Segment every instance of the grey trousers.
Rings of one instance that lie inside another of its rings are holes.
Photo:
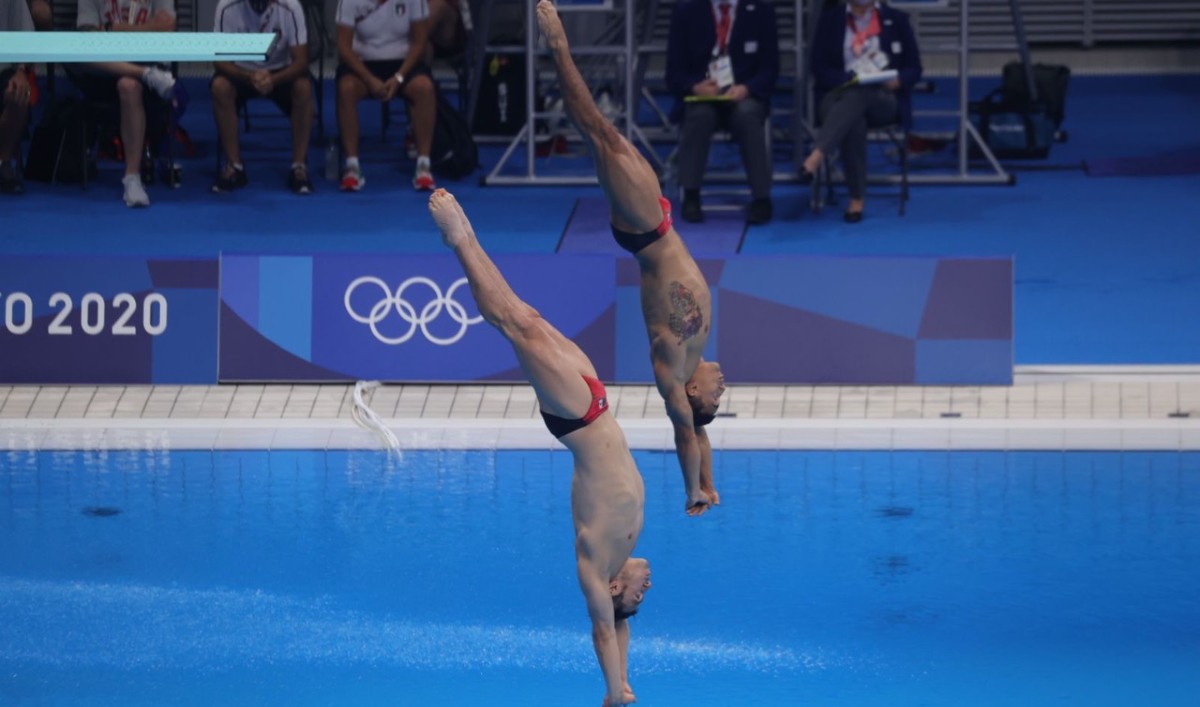
[[[767,153],[765,126],[768,106],[752,96],[737,102],[699,102],[686,104],[676,160],[680,186],[685,189],[700,189],[706,169],[712,136],[718,127],[729,130],[738,144],[753,199],[769,198],[772,176],[770,157]]]
[[[862,199],[865,193],[867,176],[867,134],[869,128],[895,124],[898,119],[897,101],[894,92],[881,85],[853,86],[831,92],[824,96],[818,108],[818,112],[822,125],[816,139],[816,145],[826,156],[839,148],[850,199]]]

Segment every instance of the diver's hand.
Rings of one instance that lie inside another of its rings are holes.
[[[689,494],[685,507],[685,513],[690,516],[697,516],[706,512],[713,503],[713,499],[705,491],[698,490]]]
[[[611,696],[606,696],[601,707],[616,707],[619,705],[626,705],[636,703],[636,698],[630,686],[627,683],[622,689],[619,701],[613,702]]]

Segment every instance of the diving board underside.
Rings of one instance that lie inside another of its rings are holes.
[[[189,33],[153,32],[126,33],[116,32],[0,32],[0,62],[44,62],[67,63],[120,61],[143,62],[261,61],[266,58],[275,39],[274,33]]]

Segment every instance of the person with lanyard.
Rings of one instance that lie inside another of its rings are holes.
[[[427,0],[340,0],[336,13],[338,65],[336,75],[337,97],[337,114],[345,163],[341,184],[342,191],[360,191],[366,182],[359,160],[359,124],[357,110],[358,103],[369,96],[385,103],[400,95],[407,103],[418,157],[412,186],[420,192],[435,189],[430,160],[437,112],[437,98],[430,68],[425,60],[429,36]]]
[[[772,219],[771,185],[772,171],[765,132],[771,97],[779,74],[778,38],[773,3],[751,0],[682,0],[672,11],[667,48],[666,83],[676,100],[670,118],[681,125],[676,164],[683,197],[681,216],[688,223],[704,220],[700,194],[713,134],[719,128],[729,130],[738,145],[752,196],[745,215],[750,224],[764,224]]]
[[[815,147],[802,164],[803,175],[809,178],[816,173],[826,156],[839,148],[850,201],[843,217],[847,223],[857,223],[862,220],[867,176],[867,129],[899,122],[907,130],[912,124],[911,89],[920,80],[923,69],[914,33],[907,14],[873,0],[849,0],[844,9],[840,4],[827,5],[819,17],[812,45],[811,62],[820,127],[814,140]]]
[[[124,203],[132,208],[149,206],[150,200],[143,186],[141,172],[144,147],[167,138],[168,111],[182,112],[182,104],[176,92],[176,80],[169,71],[157,66],[148,66],[127,62],[100,62],[66,65],[67,74],[89,101],[119,104],[121,145],[124,154],[125,172],[122,182]],[[78,0],[77,26],[80,31],[130,32],[174,32],[176,19],[173,0]]]
[[[17,157],[21,138],[28,123],[35,96],[36,84],[31,81],[30,67],[22,63],[0,69],[0,88],[3,92],[3,98],[0,104],[0,194],[23,194],[24,187]],[[34,25],[26,0],[0,0],[0,32],[23,32],[34,31]]]
[[[213,110],[225,163],[211,187],[214,193],[228,193],[244,187],[248,182],[238,143],[238,106],[255,97],[269,97],[291,121],[292,162],[286,184],[293,193],[305,196],[313,191],[307,170],[307,153],[314,112],[312,79],[309,72],[306,19],[298,0],[219,0],[215,14],[214,27],[217,32],[236,33],[274,33],[277,37],[270,55],[259,61],[216,62],[210,88],[213,99]]]

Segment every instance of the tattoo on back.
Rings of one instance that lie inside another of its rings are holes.
[[[680,338],[677,343],[681,344],[698,334],[704,328],[704,316],[692,291],[681,283],[677,281],[672,281],[669,286],[670,309],[668,325],[672,333]]]

